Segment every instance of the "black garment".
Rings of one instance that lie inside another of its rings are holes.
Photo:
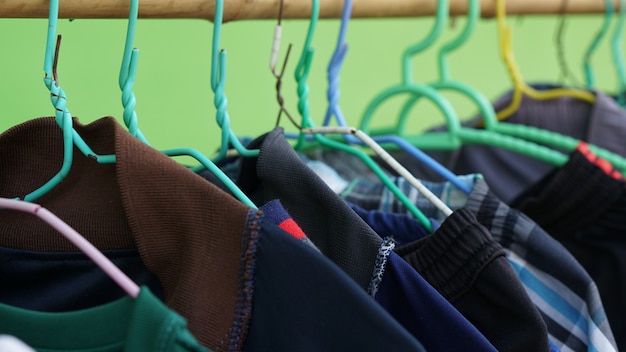
[[[489,232],[477,221],[475,216],[467,209],[459,209],[449,216],[437,231],[431,235],[397,248],[396,251],[463,314],[466,318],[476,326],[499,351],[549,351],[547,326],[505,257],[505,250],[494,240]]]
[[[377,303],[339,268],[315,249],[285,233],[275,225],[263,220],[263,226],[273,232],[274,236],[259,236],[256,257],[258,266],[255,271],[254,290],[254,300],[251,324],[243,350],[252,352],[275,351],[388,351],[425,351],[424,347]]]
[[[576,351],[616,351],[617,347],[596,285],[587,272],[567,249],[524,214],[502,202],[490,192],[488,186],[481,177],[474,177],[472,193],[468,196],[459,191],[450,193],[450,187],[431,188],[432,192],[439,197],[446,200],[451,209],[456,210],[464,207],[472,211],[480,223],[488,229],[493,237],[507,252],[507,259],[514,269],[525,288],[546,322],[550,338],[558,348]],[[377,187],[369,186],[359,191],[356,200],[364,200],[376,209],[384,208],[407,214],[403,204],[384,193],[384,186],[381,182]],[[407,182],[396,178],[395,183],[407,194],[413,194],[415,202],[424,213],[441,221],[445,220],[442,213],[430,202],[415,192]]]
[[[456,346],[460,344],[472,350],[489,351],[494,349],[483,335],[413,269],[393,252],[374,231],[305,164],[285,139],[281,127],[247,145],[251,148],[261,150],[258,159],[242,159],[238,186],[258,204],[277,197],[319,250],[350,276],[360,286],[367,290],[401,325],[427,348],[443,345],[432,338],[436,333],[446,333],[451,330],[457,331],[460,343],[456,345],[454,340],[443,340],[445,346]],[[424,324],[422,309],[416,313],[413,307],[429,304],[428,309],[440,313],[431,324]],[[441,316],[455,318],[441,323],[435,323]],[[389,291],[403,299],[389,300]],[[421,292],[423,296],[410,293]],[[423,329],[415,329],[422,324]],[[397,262],[405,267],[396,266]]]
[[[282,128],[276,128],[268,134],[261,136],[249,144],[247,148],[260,149],[259,157],[242,159],[240,172],[237,182],[238,186],[248,195],[255,204],[263,204],[272,199],[278,199],[315,245],[328,257],[340,267],[362,287],[367,290],[375,275],[375,263],[382,239],[361,219],[312,171],[302,161],[284,137]]]
[[[60,312],[84,309],[107,303],[128,295],[105,274],[103,270],[82,252],[52,252],[30,251],[0,246],[0,302],[9,305],[26,309],[47,312]],[[149,287],[156,297],[163,299],[163,289],[156,276],[147,270],[136,249],[107,250],[102,252],[137,285]]]
[[[619,348],[626,349],[626,282],[626,189],[626,182],[614,178],[588,160],[583,154],[577,151],[572,154],[569,162],[561,168],[550,174],[515,201],[516,205],[566,247],[582,265],[597,284],[605,310]]]

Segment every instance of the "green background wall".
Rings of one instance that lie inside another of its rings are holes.
[[[160,149],[174,147],[193,147],[209,155],[218,145],[219,135],[210,87],[210,53],[212,22],[200,20],[139,20],[135,44],[141,51],[135,91],[140,128],[153,145]],[[63,34],[59,68],[59,81],[69,97],[68,108],[85,123],[109,115],[122,119],[121,93],[117,85],[126,28],[125,20],[79,20],[60,20],[58,32]],[[431,18],[352,20],[347,38],[350,47],[341,75],[341,105],[350,123],[357,124],[367,103],[380,91],[400,81],[400,60],[403,48],[423,38],[433,22]],[[232,127],[238,135],[257,135],[272,129],[277,112],[273,79],[268,67],[274,21],[249,21],[224,24],[221,45],[228,53],[228,72],[226,88]],[[0,19],[0,46],[2,54],[0,70],[2,111],[0,131],[32,118],[54,114],[48,92],[43,83],[43,57],[47,24],[45,19]],[[511,88],[511,84],[499,55],[495,20],[483,19],[467,44],[453,54],[450,61],[453,77],[471,84],[492,99]],[[559,68],[554,41],[558,19],[554,16],[508,18],[513,27],[515,56],[527,81],[556,82],[559,78]],[[318,26],[313,43],[316,50],[310,80],[311,113],[315,121],[321,125],[326,106],[326,66],[334,48],[339,24],[339,20],[322,20]],[[601,24],[601,15],[570,16],[563,38],[569,65],[580,80],[582,76],[581,62],[584,51]],[[284,85],[287,107],[297,117],[296,87],[293,74],[306,32],[307,22],[302,20],[288,20],[283,23],[283,52],[289,42],[294,45]],[[607,37],[593,59],[598,88],[611,93],[617,85]],[[415,58],[415,81],[430,82],[436,75],[435,49],[444,41],[439,40],[433,48]],[[410,128],[418,131],[444,120],[428,101],[415,108]],[[447,95],[461,117],[471,117],[476,108],[457,95]],[[385,122],[397,115],[397,98],[378,112],[375,120]],[[463,26],[464,18],[460,18],[446,28],[444,38],[450,38]],[[292,130],[286,120],[281,124]]]

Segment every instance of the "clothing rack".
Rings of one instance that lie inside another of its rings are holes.
[[[429,16],[434,15],[436,0],[354,0],[352,18],[373,18]],[[508,15],[588,14],[604,12],[604,0],[506,0],[506,11]],[[140,0],[139,18],[184,18],[213,19],[214,1],[200,0]],[[128,18],[129,0],[62,0],[60,3],[59,18]],[[281,0],[226,0],[224,6],[224,22],[239,20],[262,19],[276,19]],[[45,0],[1,0],[0,5],[0,18],[47,18],[49,2]],[[312,0],[284,0],[283,18],[296,19],[309,18]],[[320,0],[320,18],[341,18],[343,1],[331,0]],[[464,15],[467,11],[467,0],[450,0],[450,15]],[[495,0],[481,0],[482,17],[491,18],[495,16]],[[615,9],[620,5],[615,0]]]

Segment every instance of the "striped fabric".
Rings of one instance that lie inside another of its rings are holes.
[[[449,184],[439,184],[423,183],[428,187],[454,210],[465,206],[475,214],[479,222],[485,226],[506,250],[508,260],[518,275],[527,292],[539,310],[547,325],[550,339],[561,351],[617,351],[616,344],[603,307],[597,287],[589,275],[569,252],[528,217],[502,202],[490,192],[486,183],[479,175],[464,176],[464,181],[473,183],[473,192],[468,196],[457,190]],[[355,181],[342,193],[342,197],[347,201],[367,209],[374,210],[408,213],[401,203],[382,185]],[[428,201],[417,193],[405,180],[399,178],[394,181],[427,216],[443,222],[443,215]]]

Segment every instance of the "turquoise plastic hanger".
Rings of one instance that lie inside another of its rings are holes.
[[[626,19],[626,0],[620,0],[619,5],[619,15],[616,26],[613,33],[611,45],[613,59],[617,72],[618,83],[617,96],[617,102],[622,107],[626,107],[626,71],[624,65],[624,60],[622,54],[623,33],[624,23]]]
[[[230,119],[227,110],[227,99],[224,92],[226,79],[226,52],[220,49],[221,28],[223,17],[223,0],[216,0],[213,31],[212,53],[211,76],[211,87],[214,93],[214,104],[217,110],[216,115],[216,120],[222,131],[221,146],[219,153],[213,160],[218,161],[222,159],[226,156],[231,144],[240,155],[246,157],[255,157],[259,155],[259,150],[250,150],[244,147],[230,127]]]
[[[137,20],[138,16],[139,0],[131,0],[130,5],[129,18],[124,49],[122,62],[119,77],[119,86],[122,91],[122,102],[124,109],[123,116],[123,120],[130,133],[144,143],[149,144],[147,140],[139,129],[137,115],[135,110],[136,104],[136,99],[133,92],[134,80],[139,50],[133,47],[136,29]],[[131,65],[135,68],[131,71]]]
[[[605,0],[605,13],[604,20],[602,26],[587,49],[584,56],[583,61],[583,69],[585,76],[585,80],[586,88],[593,89],[595,85],[595,79],[591,65],[591,57],[595,52],[599,45],[601,41],[608,31],[613,14],[614,11],[613,0]]]
[[[138,127],[137,115],[135,110],[136,102],[135,96],[132,91],[135,80],[137,68],[138,49],[133,49],[134,36],[135,32],[138,10],[138,0],[131,0],[131,6],[124,53],[119,79],[120,88],[122,88],[122,100],[124,107],[124,122],[128,128],[130,133],[145,143],[149,144],[141,132]],[[236,197],[245,204],[253,208],[257,208],[254,204],[224,172],[220,169],[209,159],[197,150],[190,148],[173,148],[175,149],[162,150],[163,153],[171,157],[180,156],[190,156],[201,164],[195,171],[207,169],[221,181],[231,192]],[[225,71],[225,64],[220,67]]]
[[[44,63],[44,68],[45,74],[44,83],[51,93],[51,99],[56,111],[57,123],[63,128],[61,115],[69,115],[71,119],[70,113],[66,106],[66,102],[67,98],[64,92],[58,86],[58,82],[54,81],[52,69],[54,58],[54,47],[58,17],[58,0],[51,0],[50,5],[49,22]],[[115,155],[100,155],[94,152],[84,141],[80,135],[71,126],[74,145],[86,156],[102,164],[115,163]],[[56,106],[62,101],[63,106],[59,112],[59,106]]]
[[[301,128],[313,128],[314,126],[310,118],[308,98],[309,90],[307,82],[314,51],[311,45],[313,35],[319,16],[319,0],[313,0],[310,22],[305,43],[295,73],[295,77],[297,84],[297,90],[299,99],[298,110],[302,118]],[[428,231],[432,231],[432,226],[429,220],[387,176],[373,160],[364,152],[353,148],[339,142],[331,140],[319,134],[314,134],[315,141],[324,146],[337,149],[358,157],[372,170],[400,201],[405,205],[411,214],[417,218],[420,222]],[[305,141],[305,134],[301,133],[295,147],[297,149],[301,147]]]
[[[52,103],[55,108],[55,113],[56,121],[63,131],[63,162],[61,168],[58,173],[42,186],[30,193],[24,196],[23,200],[28,201],[33,201],[44,195],[59,184],[67,175],[70,171],[73,159],[73,137],[72,118],[71,114],[66,107],[67,100],[66,95],[62,88],[56,83],[53,77],[54,46],[56,31],[56,24],[58,12],[58,1],[50,0],[49,23],[47,36],[44,69],[45,73],[44,82],[46,86],[49,90]]]
[[[115,156],[100,156],[93,152],[80,137],[73,128],[72,116],[67,107],[67,95],[55,79],[53,70],[55,59],[55,47],[56,31],[58,19],[58,0],[51,0],[49,10],[49,19],[45,52],[44,57],[44,83],[50,92],[50,96],[52,104],[55,109],[55,120],[63,132],[64,149],[63,154],[63,162],[60,171],[43,185],[32,192],[24,196],[23,200],[28,201],[34,201],[47,193],[59,184],[67,175],[70,171],[73,159],[73,148],[75,144],[85,155],[90,156],[100,163],[114,162]]]
[[[415,146],[422,149],[436,149],[451,150],[456,149],[465,144],[481,144],[492,145],[536,158],[554,165],[561,166],[568,160],[567,156],[554,150],[520,139],[487,130],[479,130],[463,127],[447,101],[443,106],[451,111],[445,114],[447,124],[447,132],[433,132],[409,136],[405,131],[406,116],[402,117],[396,126],[372,130],[371,135],[377,135],[396,134],[406,139]],[[495,118],[490,103],[474,90],[464,84],[454,81],[450,85],[447,71],[446,56],[447,52],[457,47],[464,42],[472,28],[472,24],[468,19],[468,24],[461,36],[444,47],[439,56],[440,64],[440,74],[443,78],[444,86],[463,92],[475,100],[485,115]],[[411,78],[406,76],[407,69],[405,70],[404,84],[396,85],[384,91],[373,100],[367,107],[361,122],[360,129],[366,132],[370,131],[368,125],[377,107],[388,98],[401,93],[409,93],[414,96],[423,96],[421,89],[416,89],[417,83],[405,83]],[[439,0],[437,11],[438,18],[447,16],[447,4]],[[475,3],[470,5],[470,10],[475,17],[478,10]],[[424,47],[417,46],[418,50],[413,45],[411,53],[416,53]],[[409,104],[403,109],[403,113],[408,114]],[[406,59],[409,55],[405,55],[405,66],[410,64]],[[435,89],[427,85],[428,89]],[[443,22],[443,17],[438,20]]]

